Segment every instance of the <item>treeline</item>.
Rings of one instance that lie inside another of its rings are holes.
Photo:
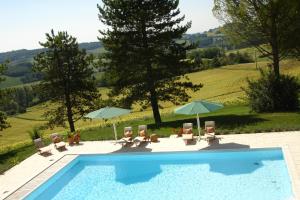
[[[201,70],[205,69],[214,68],[222,66],[237,64],[244,63],[249,63],[254,62],[253,58],[247,53],[246,52],[242,53],[239,52],[226,54],[224,50],[220,48],[214,47],[210,48],[202,49],[197,49],[189,52],[188,54],[188,58],[195,64],[197,68]]]
[[[20,61],[24,62],[25,61],[31,60],[38,54],[45,51],[47,49],[43,48],[39,48],[41,49],[36,49],[30,50],[24,49],[0,53],[0,63],[2,63],[6,61],[6,60],[10,60],[11,62]],[[80,49],[92,50],[103,47],[102,46],[102,43],[98,41],[96,42],[90,42],[80,43],[79,46]]]
[[[1,98],[2,100],[0,106],[0,110],[5,112],[5,113],[9,115],[13,115],[19,113],[25,113],[27,108],[49,100],[49,97],[46,96],[41,94],[38,90],[38,86],[37,85],[33,85],[31,86],[27,86],[12,88],[8,88],[1,91]]]
[[[7,70],[4,73],[4,75],[12,77],[21,77],[20,80],[24,83],[29,83],[41,80],[42,78],[42,77],[41,73],[38,73],[32,72],[32,68],[33,64],[30,62],[22,62],[24,63],[12,64],[8,64]]]
[[[229,50],[227,49],[235,49],[236,47],[235,45],[230,42],[227,36],[222,33],[222,27],[218,27],[218,28],[211,29],[202,33],[188,34],[184,35],[184,37],[182,38],[186,39],[191,42],[196,43],[199,48],[219,47],[222,48]]]

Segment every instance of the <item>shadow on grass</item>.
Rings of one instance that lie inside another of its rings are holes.
[[[253,114],[245,115],[233,115],[232,114],[228,115],[211,116],[205,117],[200,117],[200,121],[201,127],[204,127],[204,122],[207,121],[215,121],[216,123],[217,128],[230,129],[232,129],[244,126],[263,122],[268,120],[258,117],[259,116]],[[154,129],[152,130],[163,128],[177,128],[182,127],[183,123],[190,122],[194,123],[193,124],[195,128],[197,121],[195,117],[193,118],[181,119],[179,120],[162,122],[158,127],[156,124],[149,124],[148,127],[150,129]]]
[[[0,154],[0,175],[13,166],[17,164],[25,159],[36,152],[34,145],[30,144],[31,145],[26,145],[15,149],[9,150],[6,152]]]
[[[17,152],[16,150],[12,150],[14,151],[10,151],[6,153],[0,155],[0,164],[4,164],[6,160],[12,157],[16,156]]]

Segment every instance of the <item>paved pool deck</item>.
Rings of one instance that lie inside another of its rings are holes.
[[[46,157],[36,154],[33,155],[9,170],[0,176],[0,199],[20,199],[29,193],[71,161],[79,154],[104,154],[111,153],[134,152],[157,152],[180,151],[196,151],[222,149],[241,149],[262,148],[281,147],[283,150],[285,159],[287,163],[289,172],[292,182],[295,199],[300,200],[300,131],[293,132],[264,133],[250,134],[228,135],[217,135],[218,139],[212,144],[208,145],[206,141],[202,140],[189,145],[185,145],[182,139],[172,135],[170,138],[160,138],[158,143],[150,143],[137,147],[133,145],[130,147],[123,147],[119,144],[114,144],[114,141],[99,141],[83,142],[79,145],[67,146],[67,150],[60,152],[55,149],[53,145],[50,145],[52,154]]]

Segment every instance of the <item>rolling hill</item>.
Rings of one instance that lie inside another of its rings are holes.
[[[210,101],[221,102],[225,104],[237,104],[245,101],[245,95],[241,87],[247,87],[246,80],[248,78],[254,79],[259,76],[259,72],[254,63],[250,63],[248,64],[241,64],[222,67],[188,74],[189,78],[195,83],[201,83],[204,85],[202,89],[195,93],[190,93],[191,97],[191,100],[200,99],[205,99]],[[45,109],[52,105],[47,104],[42,104],[29,108],[26,113],[9,117],[8,120],[11,123],[12,127],[4,130],[1,134],[3,135],[0,141],[0,145],[14,144],[14,143],[30,141],[27,131],[32,129],[35,126],[43,125],[46,122],[42,115]],[[281,69],[282,73],[291,74],[300,77],[300,61],[292,60],[286,60],[282,62],[282,67]],[[135,105],[133,114],[123,117],[121,121],[133,119],[147,118],[147,117],[151,118],[152,114],[150,109],[140,112],[137,105],[136,107]],[[81,120],[76,123],[76,126],[83,128],[82,129],[101,125],[104,121],[85,121]],[[169,103],[164,103],[161,112],[164,115],[171,113],[175,106]],[[45,133],[48,134],[52,132],[66,130],[62,128],[57,128],[53,130],[46,130]],[[267,62],[263,61],[258,63],[258,67],[266,67]],[[103,87],[100,92],[105,95],[109,89]],[[120,122],[119,118],[117,122]]]
[[[34,56],[46,49],[36,49],[30,50],[23,49],[19,50],[13,51],[8,52],[0,53],[0,63],[2,63],[9,59],[10,62],[8,66],[8,70],[5,73],[7,80],[1,83],[0,84],[0,88],[11,87],[33,82],[40,80],[41,76],[32,72],[32,64]],[[202,33],[188,34],[184,35],[184,39],[197,43],[199,48],[216,47],[214,46],[224,47],[225,42],[224,41],[224,35],[221,34],[219,28],[216,28]],[[87,53],[97,55],[103,52],[104,48],[100,42],[89,42],[85,43],[80,43],[79,46],[82,49],[86,49]]]
[[[6,81],[0,83],[0,88],[11,87],[20,85],[33,82],[40,80],[40,76],[37,75],[32,72],[32,64],[34,56],[35,56],[39,53],[45,51],[45,49],[36,49],[30,50],[23,49],[19,50],[13,51],[8,52],[0,53],[0,63],[2,63],[9,59],[10,62],[7,70],[5,73]],[[86,49],[88,53],[94,54],[98,54],[98,53],[103,51],[102,43],[98,42],[90,42],[88,43],[80,43],[79,46],[82,49]]]

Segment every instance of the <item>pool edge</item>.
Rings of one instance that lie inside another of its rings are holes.
[[[296,169],[295,164],[290,154],[288,146],[284,146],[271,147],[261,148],[250,148],[228,149],[220,149],[202,150],[176,151],[165,151],[145,152],[139,151],[141,152],[119,152],[117,153],[113,152],[107,153],[73,154],[66,154],[53,163],[33,177],[21,186],[15,190],[9,195],[2,200],[16,199],[14,195],[19,192],[19,199],[23,199],[36,189],[45,183],[49,179],[52,177],[59,171],[65,167],[79,156],[98,155],[124,155],[128,154],[132,155],[147,154],[168,154],[172,153],[173,154],[187,152],[226,152],[250,151],[272,150],[281,149],[282,151],[284,160],[286,164],[287,168],[292,187],[293,197],[295,199],[299,199],[300,194],[296,187],[299,180],[298,174],[295,173]],[[32,182],[39,176],[40,176],[56,164],[61,163],[57,168],[53,170],[51,175],[46,177],[41,181],[41,180],[29,189],[25,187]],[[74,157],[67,162],[62,162],[62,160],[67,157]],[[24,187],[23,191],[18,191],[21,190]]]

